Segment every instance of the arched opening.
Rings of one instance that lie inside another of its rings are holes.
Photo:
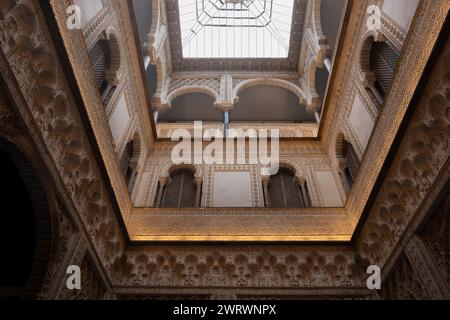
[[[234,108],[230,113],[230,118],[231,122],[242,122],[246,123],[253,122],[261,122],[300,123],[314,123],[315,119],[314,115],[307,112],[306,107],[299,104],[299,97],[290,90],[278,86],[265,84],[259,84],[242,88],[238,93],[239,100],[236,104]]]
[[[122,174],[125,180],[125,182],[128,188],[129,192],[131,192],[133,187],[132,183],[133,181],[134,171],[132,165],[132,160],[134,152],[134,145],[133,141],[129,141],[126,145],[122,155],[120,165],[121,163],[121,168]]]
[[[375,76],[375,87],[378,91],[384,98],[390,87],[399,57],[399,52],[386,42],[374,42],[371,49],[370,58],[370,67]]]
[[[183,208],[198,207],[200,200],[200,189],[197,185],[193,171],[187,168],[175,169],[170,175],[167,182],[161,190],[162,194],[161,195],[160,207],[171,208]]]
[[[355,150],[353,146],[350,142],[346,141],[343,135],[339,135],[337,143],[337,151],[336,155],[338,160],[339,166],[339,176],[341,180],[342,184],[347,195],[349,194],[351,189],[357,178],[359,171],[360,161]]]
[[[106,71],[110,68],[111,62],[111,52],[108,40],[106,39],[99,39],[91,49],[89,52],[89,56],[95,79],[96,84],[99,91],[102,97],[102,101],[109,83],[106,79]]]
[[[368,94],[373,100],[377,102],[377,107],[380,107],[391,85],[396,67],[400,54],[387,40],[377,41],[374,36],[369,36],[363,43],[360,55],[360,65],[363,78],[363,84],[366,88]]]
[[[280,168],[277,174],[270,177],[270,181],[265,188],[266,204],[268,207],[277,208],[303,208],[311,206],[311,200],[307,184],[305,181],[299,181],[295,175],[290,169],[284,168]]]
[[[47,195],[31,164],[23,153],[12,143],[0,138],[0,198],[3,214],[0,226],[0,248],[3,258],[0,267],[0,299],[36,299],[41,291],[47,272],[51,246],[51,223]]]
[[[135,186],[138,174],[138,167],[139,161],[141,157],[141,141],[140,136],[137,131],[134,135],[132,140],[127,143],[123,151],[120,161],[120,168],[129,192],[131,194]]]
[[[347,165],[348,176],[351,178],[351,182],[352,186],[353,184],[356,180],[359,170],[360,162],[359,164],[359,159],[354,148],[352,144],[346,141],[344,143],[344,158],[346,159]]]
[[[223,121],[223,113],[214,106],[215,98],[208,94],[200,92],[192,92],[178,95],[171,101],[171,109],[160,111],[158,115],[158,123],[190,123],[194,121],[214,122]]]
[[[96,42],[93,47],[89,51],[89,56],[97,87],[101,96],[104,106],[107,106],[117,88],[117,75],[120,65],[120,54],[118,40],[112,35],[107,39],[105,35],[102,35]]]

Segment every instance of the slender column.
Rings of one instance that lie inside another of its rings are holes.
[[[157,207],[161,207],[162,203],[162,198],[167,181],[167,178],[165,177],[161,177],[159,180],[159,187],[157,191],[157,198],[155,206]]]
[[[381,94],[379,92],[374,85],[370,85],[370,87],[369,88],[376,98],[380,104],[382,104],[384,99],[383,98]]]
[[[383,98],[376,87],[375,88],[376,77],[375,73],[371,72],[367,71],[369,72],[364,72],[363,71],[361,80],[363,86],[371,91],[380,104],[382,103],[384,99]]]
[[[224,113],[224,138],[228,138],[227,137],[229,126],[229,113],[230,112],[226,111]]]
[[[317,123],[320,123],[321,117],[319,111],[317,111],[313,114],[315,115],[315,120],[316,118]]]
[[[109,94],[112,89],[112,85],[108,83],[108,84],[101,97],[102,101],[105,101],[106,98]]]
[[[331,74],[332,68],[332,63],[330,59],[331,58],[326,58],[324,61],[324,63],[329,73]]]
[[[201,198],[203,182],[203,178],[202,177],[198,177],[195,179],[196,187],[197,185],[196,192],[196,198],[195,196],[196,202],[196,206],[197,208],[201,207]]]
[[[348,197],[349,194],[351,189],[351,186],[350,186],[345,173],[345,169],[347,166],[347,161],[345,158],[341,158],[337,160],[337,164],[338,174],[341,180],[346,196]]]
[[[310,205],[308,199],[305,182],[306,182],[306,179],[302,177],[301,177],[297,179],[297,182],[300,188],[302,194],[304,205],[304,207],[310,207]]]
[[[151,60],[150,56],[146,55],[144,57],[144,69],[147,70],[150,64]]]
[[[263,186],[264,198],[264,204],[266,208],[269,208],[270,206],[270,200],[268,194],[268,188],[270,180],[270,177],[268,176],[263,176],[262,179]]]

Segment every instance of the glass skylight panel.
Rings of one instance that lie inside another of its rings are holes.
[[[183,53],[184,58],[288,58],[291,33],[294,0],[178,0]]]

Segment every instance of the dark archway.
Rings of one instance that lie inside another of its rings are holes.
[[[41,291],[47,272],[52,241],[51,236],[52,232],[47,194],[32,165],[25,155],[13,144],[0,137],[0,199],[2,206],[2,222],[0,226],[0,248],[3,258],[0,264],[0,299],[36,299]]]

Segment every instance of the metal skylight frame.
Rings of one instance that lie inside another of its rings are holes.
[[[289,54],[289,46],[291,38],[291,28],[292,24],[294,0],[178,0],[183,56],[185,58],[287,58]]]

